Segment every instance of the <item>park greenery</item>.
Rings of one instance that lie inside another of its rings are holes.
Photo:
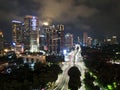
[[[95,77],[91,79],[91,81],[95,81],[94,80],[98,82],[100,87],[101,87],[105,90],[120,90],[120,64],[111,63],[111,60],[118,61],[118,59],[120,59],[119,55],[114,52],[119,52],[120,50],[119,46],[118,48],[116,48],[112,46],[107,46],[99,50],[92,50],[92,53],[90,49],[87,53],[86,52],[87,58],[84,60],[85,64],[89,70],[90,75],[93,77]],[[89,85],[89,83],[88,83],[90,79],[88,79],[86,77],[87,81],[86,81],[90,88],[93,85]]]
[[[29,64],[25,63],[27,64],[15,65],[10,67],[9,65],[9,68],[11,68],[11,72],[10,73],[6,71],[6,70],[10,70],[8,69],[7,69],[2,73],[0,73],[0,90],[33,90],[31,89],[41,90],[42,88],[46,89],[52,86],[55,81],[57,80],[58,76],[58,74],[62,73],[62,71],[58,64],[50,64],[52,65],[43,64],[39,62],[40,63],[36,63],[34,67],[34,70],[32,70],[29,66]]]

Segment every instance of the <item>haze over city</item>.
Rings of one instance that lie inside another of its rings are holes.
[[[82,37],[82,33],[85,31],[88,32],[91,37],[100,38],[104,39],[102,38],[110,37],[114,35],[120,36],[120,24],[119,26],[120,20],[120,10],[119,12],[120,6],[120,1],[118,0],[75,0],[48,0],[11,0],[13,1],[5,0],[0,0],[0,30],[2,30],[7,40],[11,40],[11,22],[13,19],[23,21],[23,19],[26,15],[30,15],[37,16],[40,20],[41,21],[48,21],[52,23],[52,24],[61,23],[65,25],[65,32],[69,32],[74,34],[75,38],[78,36]]]

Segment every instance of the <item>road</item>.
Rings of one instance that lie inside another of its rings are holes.
[[[56,90],[68,90],[68,82],[69,80],[68,71],[71,67],[71,65],[68,61],[67,64],[66,62],[62,69],[63,71],[62,75],[60,75],[58,76],[58,80],[56,81],[56,85],[57,87],[53,89]]]
[[[68,84],[69,80],[68,71],[71,67],[76,66],[77,66],[81,73],[81,77],[80,78],[82,83],[81,84],[82,86],[77,90],[85,90],[85,86],[83,82],[83,80],[85,77],[85,70],[88,68],[86,68],[81,55],[81,49],[79,45],[76,45],[76,46],[75,50],[68,54],[69,55],[65,57],[67,58],[65,58],[67,62],[65,62],[63,68],[62,66],[63,73],[62,74],[58,76],[58,80],[56,82],[56,87],[52,90],[68,90]]]

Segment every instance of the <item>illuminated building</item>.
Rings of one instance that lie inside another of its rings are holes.
[[[73,34],[67,33],[65,36],[65,48],[70,49],[73,47]]]
[[[87,39],[87,46],[91,47],[92,43],[92,39],[93,38],[89,37]]]
[[[112,36],[112,38],[110,37],[104,40],[104,43],[107,44],[112,44],[110,45],[114,44],[118,44],[117,37],[118,36]]]
[[[108,41],[105,43],[110,44],[111,44],[111,38],[109,38],[105,41]]]
[[[14,20],[12,22],[12,39],[13,43],[12,48],[13,48],[15,52],[22,52],[23,50],[23,45],[22,43],[23,41],[22,42],[23,38],[22,26],[22,22]]]
[[[40,29],[40,50],[47,50],[46,41],[46,31],[49,27],[48,23],[43,23],[42,27]]]
[[[63,51],[65,41],[64,34],[64,25],[60,24],[62,25],[57,25],[57,30],[58,40],[58,44],[57,47],[58,45],[57,49],[58,54],[59,53]]]
[[[3,55],[4,43],[3,33],[0,31],[0,55]]]
[[[84,32],[83,35],[83,46],[87,46],[88,36],[87,32]]]
[[[99,46],[100,41],[99,43],[98,39],[95,38],[93,41],[93,46],[95,47]]]
[[[81,44],[80,37],[78,35],[77,39],[77,43],[80,44]]]
[[[114,44],[118,44],[117,37],[118,36],[112,36],[111,43]]]
[[[23,40],[25,48],[25,50],[29,50],[31,52],[39,52],[39,30],[40,32],[39,27],[39,23],[38,18],[34,16],[29,16],[29,15],[25,17],[24,20],[24,29],[23,38],[24,36]]]
[[[62,53],[64,46],[64,38],[65,40],[64,35],[64,25],[57,25],[56,28],[53,24],[53,26],[48,26],[50,27],[46,29],[46,41],[47,47],[50,53],[58,54]]]

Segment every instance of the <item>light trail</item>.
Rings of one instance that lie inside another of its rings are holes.
[[[69,80],[68,71],[71,67],[76,66],[77,66],[81,73],[81,78],[80,76],[81,82],[81,87],[77,90],[86,90],[85,87],[85,83],[84,85],[83,80],[85,77],[85,72],[87,69],[85,66],[84,61],[83,63],[83,59],[81,55],[81,49],[80,45],[76,45],[75,48],[75,50],[69,53],[68,56],[64,57],[67,59],[67,62],[65,62],[63,68],[62,67],[63,72],[60,76],[59,74],[58,80],[56,82],[56,88],[52,89],[55,90],[68,90],[68,84]]]

